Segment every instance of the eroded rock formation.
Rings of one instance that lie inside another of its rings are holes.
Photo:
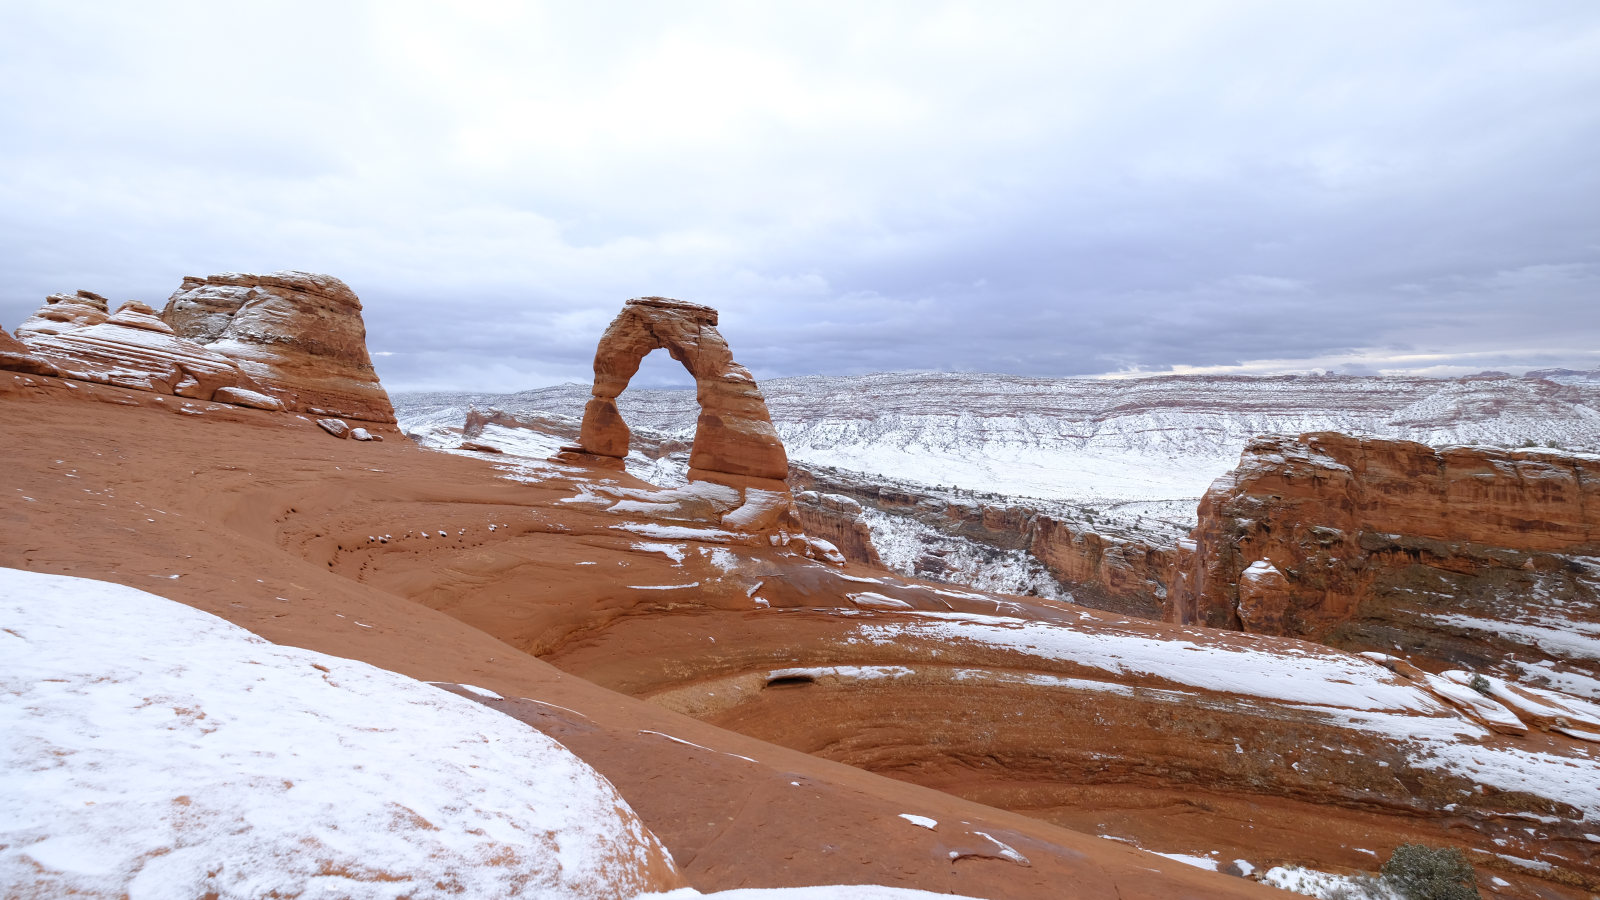
[[[1356,438],[1336,433],[1312,433],[1297,437],[1262,437],[1249,444],[1236,471],[1217,482],[1201,502],[1193,547],[1171,577],[1169,617],[1176,621],[1306,638],[1360,650],[1403,650],[1453,667],[1490,668],[1521,658],[1523,664],[1600,672],[1580,633],[1600,622],[1600,570],[1591,559],[1600,552],[1600,459],[1541,451],[1513,451],[1476,447],[1435,448],[1412,442]]]
[[[882,566],[882,562],[872,541],[870,529],[863,517],[863,508],[857,501],[844,495],[806,491],[795,495],[795,507],[802,527],[808,535],[823,538],[835,546],[847,561],[872,566]]]
[[[625,458],[631,433],[616,407],[616,398],[624,391],[647,353],[664,348],[694,376],[700,409],[690,461],[691,476],[724,482],[730,476],[781,481],[787,477],[788,465],[783,445],[772,425],[763,396],[750,372],[733,360],[729,346],[717,330],[718,313],[710,307],[659,297],[630,299],[602,337],[594,361],[595,379],[591,398],[586,406],[579,444],[584,452],[606,457]]]
[[[393,408],[374,371],[368,352],[360,300],[343,281],[330,276],[288,270],[268,275],[228,273],[206,277],[188,277],[169,299],[162,316],[178,335],[210,348],[237,362],[264,390],[294,410],[381,423],[393,423]]]
[[[123,304],[113,315],[95,324],[84,324],[95,317],[79,315],[74,306],[93,307],[68,301],[47,304],[41,314],[65,311],[67,318],[46,320],[54,329],[38,327],[22,334],[29,350],[72,379],[205,400],[213,399],[274,409],[283,408],[274,400],[263,395],[254,381],[229,358],[176,335],[147,305],[133,300]]]
[[[52,364],[33,353],[26,345],[0,328],[0,370],[14,371],[42,375],[57,375],[60,371]]]
[[[229,274],[186,279],[161,316],[139,301],[129,301],[110,314],[107,298],[89,291],[50,295],[41,309],[17,329],[17,339],[0,338],[0,368],[156,393],[269,410],[291,409],[385,424],[394,422],[392,407],[370,364],[358,299],[340,280],[327,276],[285,272],[267,276]]]
[[[37,335],[57,334],[105,322],[110,316],[108,298],[85,290],[80,290],[73,294],[58,293],[50,295],[41,309],[17,327],[17,336],[24,339]]]

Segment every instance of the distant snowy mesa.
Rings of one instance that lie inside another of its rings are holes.
[[[1356,435],[1413,440],[1428,444],[1551,445],[1578,450],[1600,450],[1600,373],[1551,372],[1545,377],[1478,376],[1460,379],[1336,376],[1237,377],[1183,376],[1114,380],[930,373],[770,379],[761,383],[773,420],[793,461],[881,477],[1013,497],[1063,501],[1102,509],[1116,517],[1149,515],[1185,524],[1211,481],[1234,467],[1246,442],[1255,435],[1331,430]],[[460,426],[469,406],[580,417],[589,388],[570,384],[513,394],[467,393],[395,394],[401,427],[415,433]],[[697,412],[693,391],[629,390],[619,400],[629,424],[683,439],[691,437]]]

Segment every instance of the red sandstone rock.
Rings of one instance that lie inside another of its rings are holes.
[[[271,411],[282,411],[284,407],[281,401],[256,391],[235,387],[224,387],[216,390],[212,398],[215,401]],[[182,394],[182,384],[178,393]]]
[[[98,324],[78,324],[94,317],[46,320],[61,327],[54,331],[37,327],[21,335],[31,353],[55,365],[68,378],[134,389],[211,400],[220,389],[232,388],[258,394],[255,383],[229,358],[180,337],[144,304],[131,300]],[[66,300],[46,305],[40,317],[60,307],[94,308],[89,304],[74,304]]]
[[[787,456],[771,422],[763,396],[750,373],[733,360],[729,347],[715,327],[718,313],[709,307],[658,297],[630,299],[602,336],[594,363],[595,377],[593,395],[586,408],[579,444],[590,454],[620,458],[627,455],[630,433],[615,404],[648,352],[664,348],[694,375],[701,409],[690,459],[691,468],[713,479],[722,474],[779,480],[787,478]]]
[[[361,303],[352,290],[336,277],[299,272],[281,272],[270,275],[229,274],[185,278],[181,287],[170,297],[162,317],[178,334],[231,358],[266,391],[295,410],[383,423],[394,423],[393,408],[375,373],[367,350]]]
[[[1518,652],[1531,659],[1565,659],[1562,653],[1515,640],[1515,627],[1498,636],[1496,622],[1537,621],[1563,603],[1560,620],[1580,624],[1593,617],[1597,598],[1570,560],[1600,554],[1600,458],[1463,446],[1437,449],[1413,442],[1355,438],[1337,433],[1312,433],[1297,437],[1259,437],[1246,448],[1238,468],[1212,486],[1201,502],[1193,549],[1184,553],[1170,577],[1168,619],[1269,634],[1306,637],[1353,649],[1389,650],[1403,641],[1407,655],[1432,659],[1446,667],[1491,668]],[[1574,658],[1563,662],[1594,672],[1593,660]]]
[[[339,419],[333,418],[321,418],[316,420],[316,424],[332,436],[343,439],[349,437],[351,432],[350,428],[347,423]]]
[[[53,364],[33,354],[27,346],[0,328],[0,370],[14,371],[42,375],[56,375],[60,372]]]
[[[81,290],[73,294],[60,293],[47,296],[45,306],[16,328],[18,337],[26,339],[36,335],[55,335],[105,322],[109,318],[108,299],[89,291]]]
[[[844,560],[879,567],[883,565],[878,553],[872,542],[870,529],[863,517],[863,508],[857,501],[844,495],[806,491],[795,495],[795,506],[800,524],[808,535],[826,540],[838,550]]]

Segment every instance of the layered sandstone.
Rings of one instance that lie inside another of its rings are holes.
[[[28,346],[0,328],[0,370],[12,371],[43,375],[56,375],[60,372],[54,365],[33,353]]]
[[[32,316],[17,327],[17,336],[26,340],[37,335],[56,335],[84,327],[101,324],[110,317],[109,302],[105,297],[86,290],[79,290],[74,294],[56,293],[46,298],[45,305]]]
[[[36,327],[23,334],[29,350],[72,379],[203,400],[217,400],[278,410],[282,405],[261,393],[256,383],[230,358],[180,337],[145,304],[129,300],[110,316],[95,324],[83,324],[94,317],[80,317],[70,309],[71,317],[45,320],[54,328]],[[47,304],[40,316],[76,305],[65,301]]]
[[[1492,668],[1507,662],[1591,671],[1598,668],[1582,633],[1600,623],[1600,570],[1591,559],[1600,553],[1600,458],[1527,450],[1430,446],[1323,432],[1291,437],[1261,437],[1249,444],[1236,470],[1216,483],[1201,502],[1192,548],[1171,576],[1170,619],[1274,635],[1303,637],[1362,650],[1391,650],[1396,646],[1449,667]]]
[[[360,300],[344,282],[331,276],[286,270],[269,275],[228,273],[206,277],[187,277],[168,301],[162,317],[178,335],[231,358],[267,392],[293,410],[380,423],[394,423],[393,408],[376,375],[368,350]]]
[[[630,299],[601,337],[594,362],[595,382],[584,415],[579,444],[586,453],[615,458],[626,457],[631,433],[617,408],[615,399],[624,391],[646,355],[661,348],[685,366],[696,381],[696,397],[700,408],[690,460],[691,472],[715,481],[727,477],[785,480],[789,468],[783,445],[772,425],[763,396],[751,373],[735,361],[725,340],[717,330],[718,313],[710,307],[659,297]]]
[[[804,491],[795,495],[795,506],[801,526],[808,535],[822,538],[833,544],[847,561],[881,568],[882,562],[873,543],[870,529],[863,517],[863,508],[857,501],[844,495]]]

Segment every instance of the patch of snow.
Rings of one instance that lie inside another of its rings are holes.
[[[1291,652],[1265,649],[1283,642],[1239,638],[1241,642],[1260,643],[1263,649],[1155,638],[1131,631],[1081,630],[1052,623],[964,613],[916,612],[901,621],[864,623],[856,628],[861,638],[874,643],[896,643],[911,638],[951,644],[975,643],[1028,656],[1041,657],[1122,674],[1143,674],[1213,691],[1358,710],[1407,710],[1433,715],[1445,710],[1436,699],[1373,662],[1316,645],[1299,645]]]
[[[1159,856],[1191,866],[1212,871],[1218,871],[1218,864],[1217,860],[1205,857],[1179,853],[1166,853],[1154,851],[1150,851]]]
[[[936,829],[938,823],[935,819],[915,814],[903,813],[898,815],[912,824],[927,829],[932,830]]]
[[[771,670],[765,678],[769,681],[775,679],[801,677],[820,678],[834,678],[844,681],[865,681],[887,679],[897,679],[913,675],[915,670],[904,666],[843,666],[799,667]]]
[[[0,569],[0,796],[0,883],[41,896],[191,896],[502,897],[532,893],[577,897],[628,895],[643,890],[642,869],[665,853],[606,780],[544,734],[477,703],[371,665],[270,643],[209,614],[132,588],[70,577]]]
[[[685,557],[685,545],[651,542],[641,542],[632,544],[632,549],[648,552],[663,553],[676,564],[681,564]]]
[[[1398,896],[1379,883],[1376,879],[1339,875],[1296,866],[1276,866],[1262,874],[1258,881],[1273,887],[1325,900],[1346,900],[1350,898],[1362,898],[1366,900],[1402,900]]]
[[[488,700],[503,701],[504,697],[490,690],[464,683],[457,685],[462,689],[470,693]]]
[[[656,523],[641,523],[629,522],[613,525],[609,527],[660,540],[689,540],[716,543],[727,543],[735,539],[736,535],[730,532],[718,529],[699,528],[677,525],[664,525]]]
[[[973,834],[983,837],[995,845],[1000,856],[1012,862],[1026,866],[1031,864],[1028,859],[1009,845],[983,831],[973,830]]]
[[[870,608],[892,610],[913,610],[914,608],[911,603],[874,592],[860,592],[847,594],[848,599],[853,603],[864,608]]]
[[[1425,617],[1439,623],[1496,635],[1536,646],[1547,654],[1560,658],[1580,658],[1600,660],[1600,625],[1581,622],[1563,622],[1551,619],[1540,625],[1481,618],[1458,614],[1433,614]]]

